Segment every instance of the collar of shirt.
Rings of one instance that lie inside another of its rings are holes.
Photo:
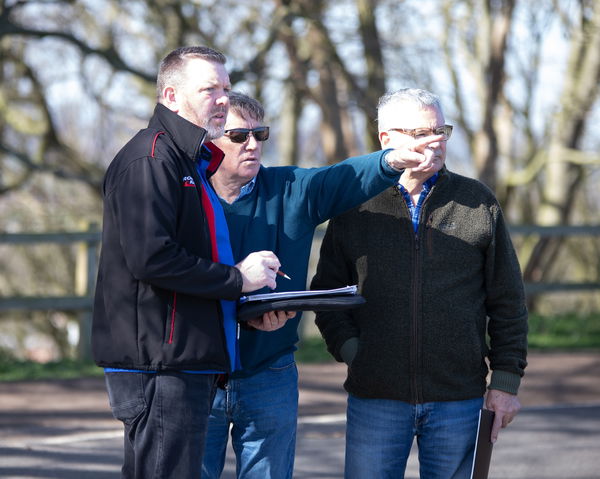
[[[241,187],[239,196],[233,202],[237,201],[245,196],[249,195],[253,190],[255,186],[256,182],[256,177],[254,177],[253,179],[246,184]]]
[[[426,180],[423,184],[423,188],[420,195],[423,196],[423,194],[427,195],[433,186],[436,182],[438,178],[439,174],[437,171],[435,174]],[[404,195],[408,195],[408,192],[400,182],[400,178],[397,185],[399,189]]]
[[[413,204],[411,197],[407,190],[398,181],[398,187],[409,209],[413,226],[415,233],[417,232],[420,213],[422,205],[425,199],[439,176],[437,172],[435,174],[424,182],[417,204]]]

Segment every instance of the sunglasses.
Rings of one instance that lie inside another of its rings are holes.
[[[243,143],[247,141],[251,133],[257,141],[266,141],[269,137],[269,126],[262,126],[252,129],[242,128],[238,128],[227,130],[225,130],[224,135],[228,137],[232,143]]]

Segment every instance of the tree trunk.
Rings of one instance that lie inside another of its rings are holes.
[[[550,225],[569,224],[573,211],[573,204],[582,176],[581,165],[568,162],[571,149],[577,149],[583,134],[585,121],[593,104],[589,99],[597,97],[600,78],[600,0],[595,0],[591,9],[589,18],[582,17],[582,28],[573,29],[574,33],[571,43],[570,57],[563,90],[560,110],[556,114],[551,128],[547,163],[544,173],[544,182],[542,188],[542,198],[537,217],[537,223],[541,225]],[[539,280],[549,277],[551,263],[561,246],[562,240],[551,240],[547,238],[539,241],[524,270],[525,281]],[[531,307],[535,306],[535,298],[531,298]]]

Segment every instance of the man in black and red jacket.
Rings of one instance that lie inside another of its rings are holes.
[[[92,345],[95,362],[104,368],[109,397],[114,416],[125,425],[125,450],[122,476],[126,478],[192,478],[200,475],[207,421],[218,375],[237,368],[235,301],[241,294],[267,286],[274,288],[279,261],[271,251],[255,252],[234,266],[225,218],[218,199],[208,180],[220,165],[224,154],[209,141],[222,135],[228,110],[230,85],[223,54],[206,47],[184,47],[171,52],[161,63],[157,83],[157,105],[148,127],[134,136],[116,156],[107,170],[103,186],[104,208],[102,247],[94,308]],[[264,321],[280,322],[275,313]]]

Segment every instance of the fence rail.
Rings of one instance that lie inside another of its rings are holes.
[[[87,231],[73,232],[39,233],[0,233],[0,244],[26,245],[44,243],[62,244],[81,243],[82,247],[78,253],[76,270],[79,277],[76,288],[80,294],[73,296],[36,297],[30,296],[6,297],[0,297],[0,311],[19,310],[48,310],[46,309],[77,311],[91,309],[93,290],[97,265],[98,251],[101,239],[101,234],[97,225],[90,225]],[[600,225],[565,226],[514,225],[509,227],[511,235],[516,236],[537,235],[544,237],[595,236],[600,238]],[[554,282],[550,283],[526,283],[527,292],[531,294],[593,290],[600,290],[600,282],[561,283]],[[316,241],[320,242],[322,238],[322,229],[316,234]],[[319,251],[314,246],[312,251]]]
[[[535,234],[544,237],[550,237],[554,236],[558,237],[575,236],[596,236],[600,237],[600,225],[584,225],[574,226],[568,225],[550,226],[528,225],[509,225],[509,230],[512,235],[530,235]]]
[[[550,226],[528,225],[511,225],[509,229],[511,236],[523,236],[536,235],[540,237],[562,237],[585,236],[600,237],[600,225],[582,225],[574,226],[568,225]],[[553,282],[525,282],[526,295],[536,295],[544,293],[569,292],[592,291],[600,290],[600,282],[581,282],[577,283]]]

